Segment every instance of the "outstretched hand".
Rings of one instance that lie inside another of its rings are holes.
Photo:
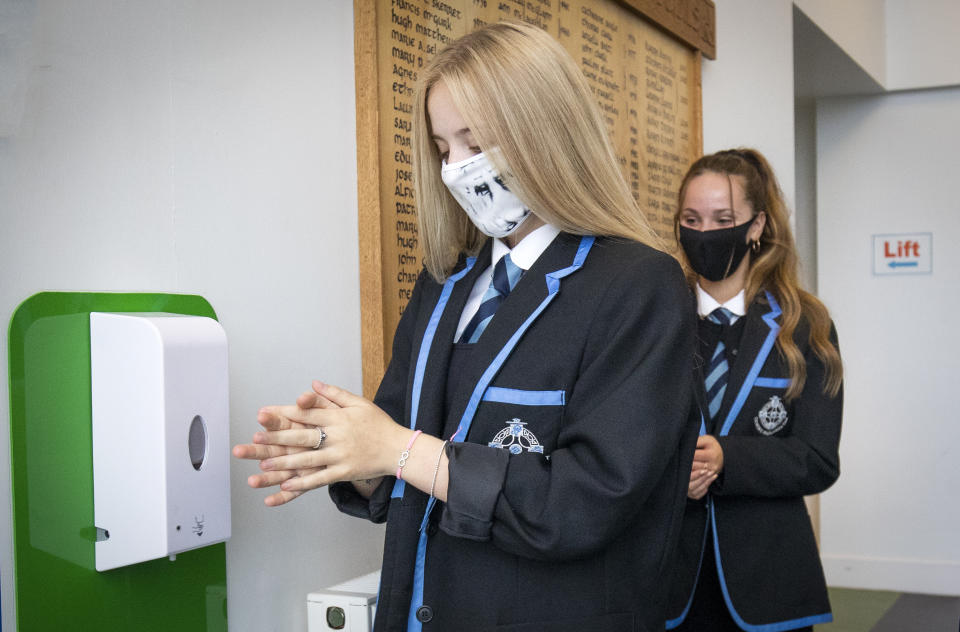
[[[338,387],[315,381],[312,389],[298,397],[295,405],[263,407],[258,413],[258,421],[265,430],[255,433],[251,444],[236,445],[232,454],[238,458],[259,460],[262,473],[251,475],[247,483],[255,489],[280,485],[280,490],[264,499],[267,506],[277,506],[287,503],[307,491],[339,481],[370,481],[356,484],[361,493],[372,491],[376,479],[390,472],[396,444],[402,444],[404,429],[372,402]],[[322,431],[326,435],[319,449],[314,449]]]

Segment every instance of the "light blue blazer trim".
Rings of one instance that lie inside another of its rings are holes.
[[[428,322],[420,348],[414,376],[411,405],[410,426],[412,430],[416,428],[419,404],[425,370],[428,356],[436,331],[444,310],[455,285],[460,280],[471,270],[476,261],[476,257],[468,257],[464,269],[448,278],[443,287],[441,294]],[[404,481],[397,479],[391,494],[391,498],[398,498],[403,496],[405,485]]]
[[[696,573],[694,579],[693,589],[683,610],[678,617],[666,621],[666,629],[669,630],[676,628],[684,621],[692,605],[701,571],[709,530],[705,523],[704,527],[699,560]],[[707,499],[708,507],[712,507],[713,499],[708,495]],[[709,523],[710,517],[709,511],[705,521]],[[702,426],[701,435],[705,434],[705,430]]]
[[[706,545],[709,530],[705,524],[703,535],[700,554],[696,573],[694,579],[693,589],[683,610],[678,617],[666,621],[666,630],[677,628],[685,619],[689,611],[693,601],[697,584],[702,567],[703,557]],[[699,435],[703,436],[707,434],[703,412],[701,411],[701,417]],[[712,496],[708,495],[707,500],[708,506],[712,505]],[[706,521],[709,522],[709,513]]]
[[[772,623],[755,625],[747,623],[736,610],[732,602],[726,583],[721,560],[718,539],[716,535],[716,523],[714,507],[712,501],[709,506],[709,517],[714,535],[713,543],[718,575],[724,600],[733,619],[740,627],[748,632],[781,632],[807,626],[830,622],[834,619],[831,612]]]
[[[754,385],[758,387],[773,388],[789,388],[791,381],[789,378],[770,378],[758,377],[755,382]]]
[[[761,317],[770,329],[759,352],[756,357],[725,419],[718,436],[726,436],[741,410],[751,390],[757,381],[760,371],[775,343],[780,326],[775,320],[782,312],[774,297],[769,292],[764,291],[771,310]]]
[[[538,390],[525,390],[496,387],[488,387],[483,396],[482,401],[532,406],[563,406],[565,402],[565,390],[542,391]]]
[[[451,443],[464,441],[468,433],[477,409],[490,383],[502,366],[524,333],[556,296],[560,288],[560,280],[579,269],[583,264],[595,240],[594,236],[583,236],[571,266],[545,274],[548,291],[548,295],[534,311],[514,333],[481,376],[472,393],[470,400],[462,416],[457,430],[450,439]],[[422,632],[422,624],[416,617],[417,609],[422,605],[423,599],[424,572],[428,533],[427,526],[430,514],[437,500],[432,496],[428,501],[421,525],[414,572],[414,579],[407,628],[407,632]],[[428,354],[429,348],[421,345],[421,358]],[[419,392],[415,392],[414,397],[419,399]],[[438,314],[435,307],[434,315]]]
[[[526,320],[514,333],[484,372],[475,387],[464,412],[457,430],[451,438],[451,442],[464,441],[483,395],[489,384],[498,372],[524,333],[556,296],[560,288],[560,280],[579,269],[582,265],[594,242],[595,237],[589,236],[581,237],[581,241],[571,266],[545,275],[548,291],[548,295]]]

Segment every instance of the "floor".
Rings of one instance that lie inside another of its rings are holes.
[[[834,618],[833,623],[815,626],[815,632],[960,632],[960,597],[950,597],[883,591],[873,591],[837,588],[830,588],[829,592]]]

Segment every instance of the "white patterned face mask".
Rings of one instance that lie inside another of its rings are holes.
[[[530,209],[526,208],[517,196],[510,192],[484,153],[481,152],[467,159],[451,164],[442,163],[441,176],[444,183],[478,229],[486,235],[497,238],[502,238],[512,234],[530,214]]]

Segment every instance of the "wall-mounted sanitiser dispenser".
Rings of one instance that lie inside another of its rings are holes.
[[[97,534],[94,565],[99,572],[163,557],[227,540],[231,532],[230,518],[227,343],[223,328],[213,318],[162,313],[118,313],[90,312],[90,339],[94,497],[94,518]]]

